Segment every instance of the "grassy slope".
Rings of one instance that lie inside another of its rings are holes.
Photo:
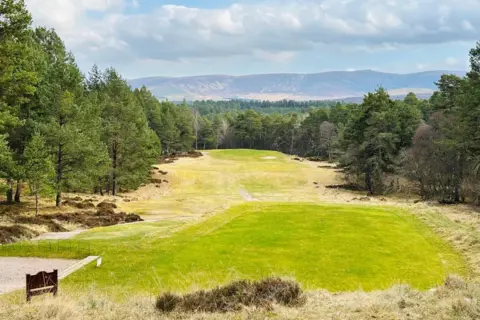
[[[234,207],[199,223],[186,226],[180,221],[168,221],[95,229],[80,235],[78,239],[89,244],[91,253],[103,256],[102,268],[89,267],[72,275],[62,283],[62,287],[76,290],[94,285],[112,294],[129,295],[133,292],[156,293],[161,290],[187,291],[197,287],[209,287],[238,278],[257,278],[272,274],[294,276],[308,289],[325,288],[334,291],[353,290],[361,287],[366,290],[386,288],[398,282],[407,282],[419,288],[426,288],[441,282],[448,273],[466,273],[461,258],[427,228],[410,215],[398,209],[366,206],[252,202]],[[174,166],[174,189],[166,200],[159,198],[154,205],[165,204],[183,196],[193,206],[196,199],[201,199],[199,209],[207,209],[202,204],[219,205],[223,202],[234,204],[244,202],[237,190],[244,188],[260,199],[273,200],[287,198],[314,201],[315,190],[310,182],[320,178],[312,167],[288,160],[286,156],[276,153],[242,150],[238,151],[213,151],[208,162],[180,162]],[[13,252],[0,251],[0,255],[28,256],[39,252],[18,248]],[[53,257],[73,257],[77,253],[63,250],[57,252],[46,250],[42,252]],[[268,175],[268,180],[257,178],[261,174]],[[68,242],[60,242],[60,246],[68,247]],[[278,158],[267,160],[261,158],[274,156]],[[285,181],[281,186],[278,181]]]
[[[447,274],[453,273],[464,274],[463,262],[456,254],[426,227],[411,216],[397,209],[375,207],[298,204],[250,203],[235,207],[206,221],[183,229],[169,237],[158,237],[165,234],[165,228],[173,228],[174,224],[153,223],[140,226],[134,233],[132,226],[120,226],[91,231],[81,235],[81,239],[89,239],[92,252],[102,255],[104,264],[100,269],[92,266],[74,274],[61,284],[76,289],[84,287],[87,278],[87,287],[94,283],[96,287],[111,293],[141,292],[155,293],[161,290],[185,291],[200,287],[209,287],[238,278],[259,278],[270,275],[293,276],[307,289],[323,288],[333,291],[383,289],[397,283],[408,283],[418,288],[424,289],[442,282]]]

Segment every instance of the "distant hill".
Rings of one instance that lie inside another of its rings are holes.
[[[285,99],[294,100],[354,99],[362,96],[366,93],[373,91],[380,86],[386,88],[392,96],[399,97],[405,96],[410,91],[428,98],[436,88],[434,82],[438,81],[441,75],[445,73],[451,73],[461,76],[465,75],[465,71],[430,71],[406,74],[398,74],[378,72],[370,70],[362,71],[339,71],[309,74],[264,74],[240,76],[212,75],[185,77],[153,77],[130,80],[130,85],[137,88],[145,85],[160,99],[168,99],[173,101],[184,100],[197,100],[252,99],[276,101]]]

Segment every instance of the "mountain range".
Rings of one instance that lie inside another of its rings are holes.
[[[192,100],[203,100],[248,99],[277,101],[285,99],[290,100],[347,100],[354,101],[368,92],[373,91],[380,86],[388,90],[391,96],[395,98],[400,98],[412,91],[422,97],[429,97],[436,89],[435,82],[439,80],[442,74],[455,74],[459,76],[465,75],[465,71],[455,71],[439,70],[405,74],[386,73],[369,70],[361,70],[359,71],[337,71],[307,74],[284,73],[278,74],[264,74],[237,76],[221,75],[212,75],[181,77],[152,77],[129,80],[130,85],[136,89],[144,85],[159,99],[167,99],[171,101]]]

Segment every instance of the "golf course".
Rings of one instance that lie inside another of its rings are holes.
[[[61,289],[71,292],[88,292],[94,289],[115,300],[123,300],[133,295],[150,296],[166,291],[182,293],[198,289],[208,289],[240,279],[258,280],[270,276],[278,276],[294,279],[307,291],[323,289],[333,292],[384,290],[399,284],[406,284],[416,289],[425,290],[442,284],[449,274],[467,275],[468,269],[463,257],[429,227],[408,210],[383,199],[373,199],[364,203],[357,201],[364,193],[327,189],[327,185],[341,182],[341,174],[324,163],[294,160],[291,156],[276,152],[244,150],[205,151],[203,156],[197,159],[181,158],[173,163],[157,165],[155,170],[162,170],[169,183],[158,187],[150,184],[128,194],[132,201],[123,201],[124,197],[117,197],[121,210],[140,214],[145,222],[90,229],[70,239],[57,241],[57,250],[43,250],[17,244],[14,250],[0,250],[2,256],[64,258],[85,258],[83,251],[70,250],[72,242],[89,248],[90,254],[102,257],[102,266],[91,264],[61,281]],[[16,299],[22,292],[15,292],[1,299]]]

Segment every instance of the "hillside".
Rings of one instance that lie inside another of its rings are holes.
[[[340,71],[309,74],[265,74],[238,76],[218,75],[212,75],[185,77],[154,77],[129,80],[130,85],[136,88],[145,85],[159,98],[167,98],[171,100],[194,100],[211,99],[216,100],[237,98],[267,100],[273,101],[286,99],[297,100],[313,100],[340,99],[360,97],[366,93],[375,90],[378,86],[382,86],[389,90],[392,96],[403,96],[410,92],[414,92],[423,96],[429,96],[436,88],[434,83],[445,73],[452,73],[463,76],[463,71],[431,71],[407,74],[396,74],[379,72],[368,70],[350,72]]]

